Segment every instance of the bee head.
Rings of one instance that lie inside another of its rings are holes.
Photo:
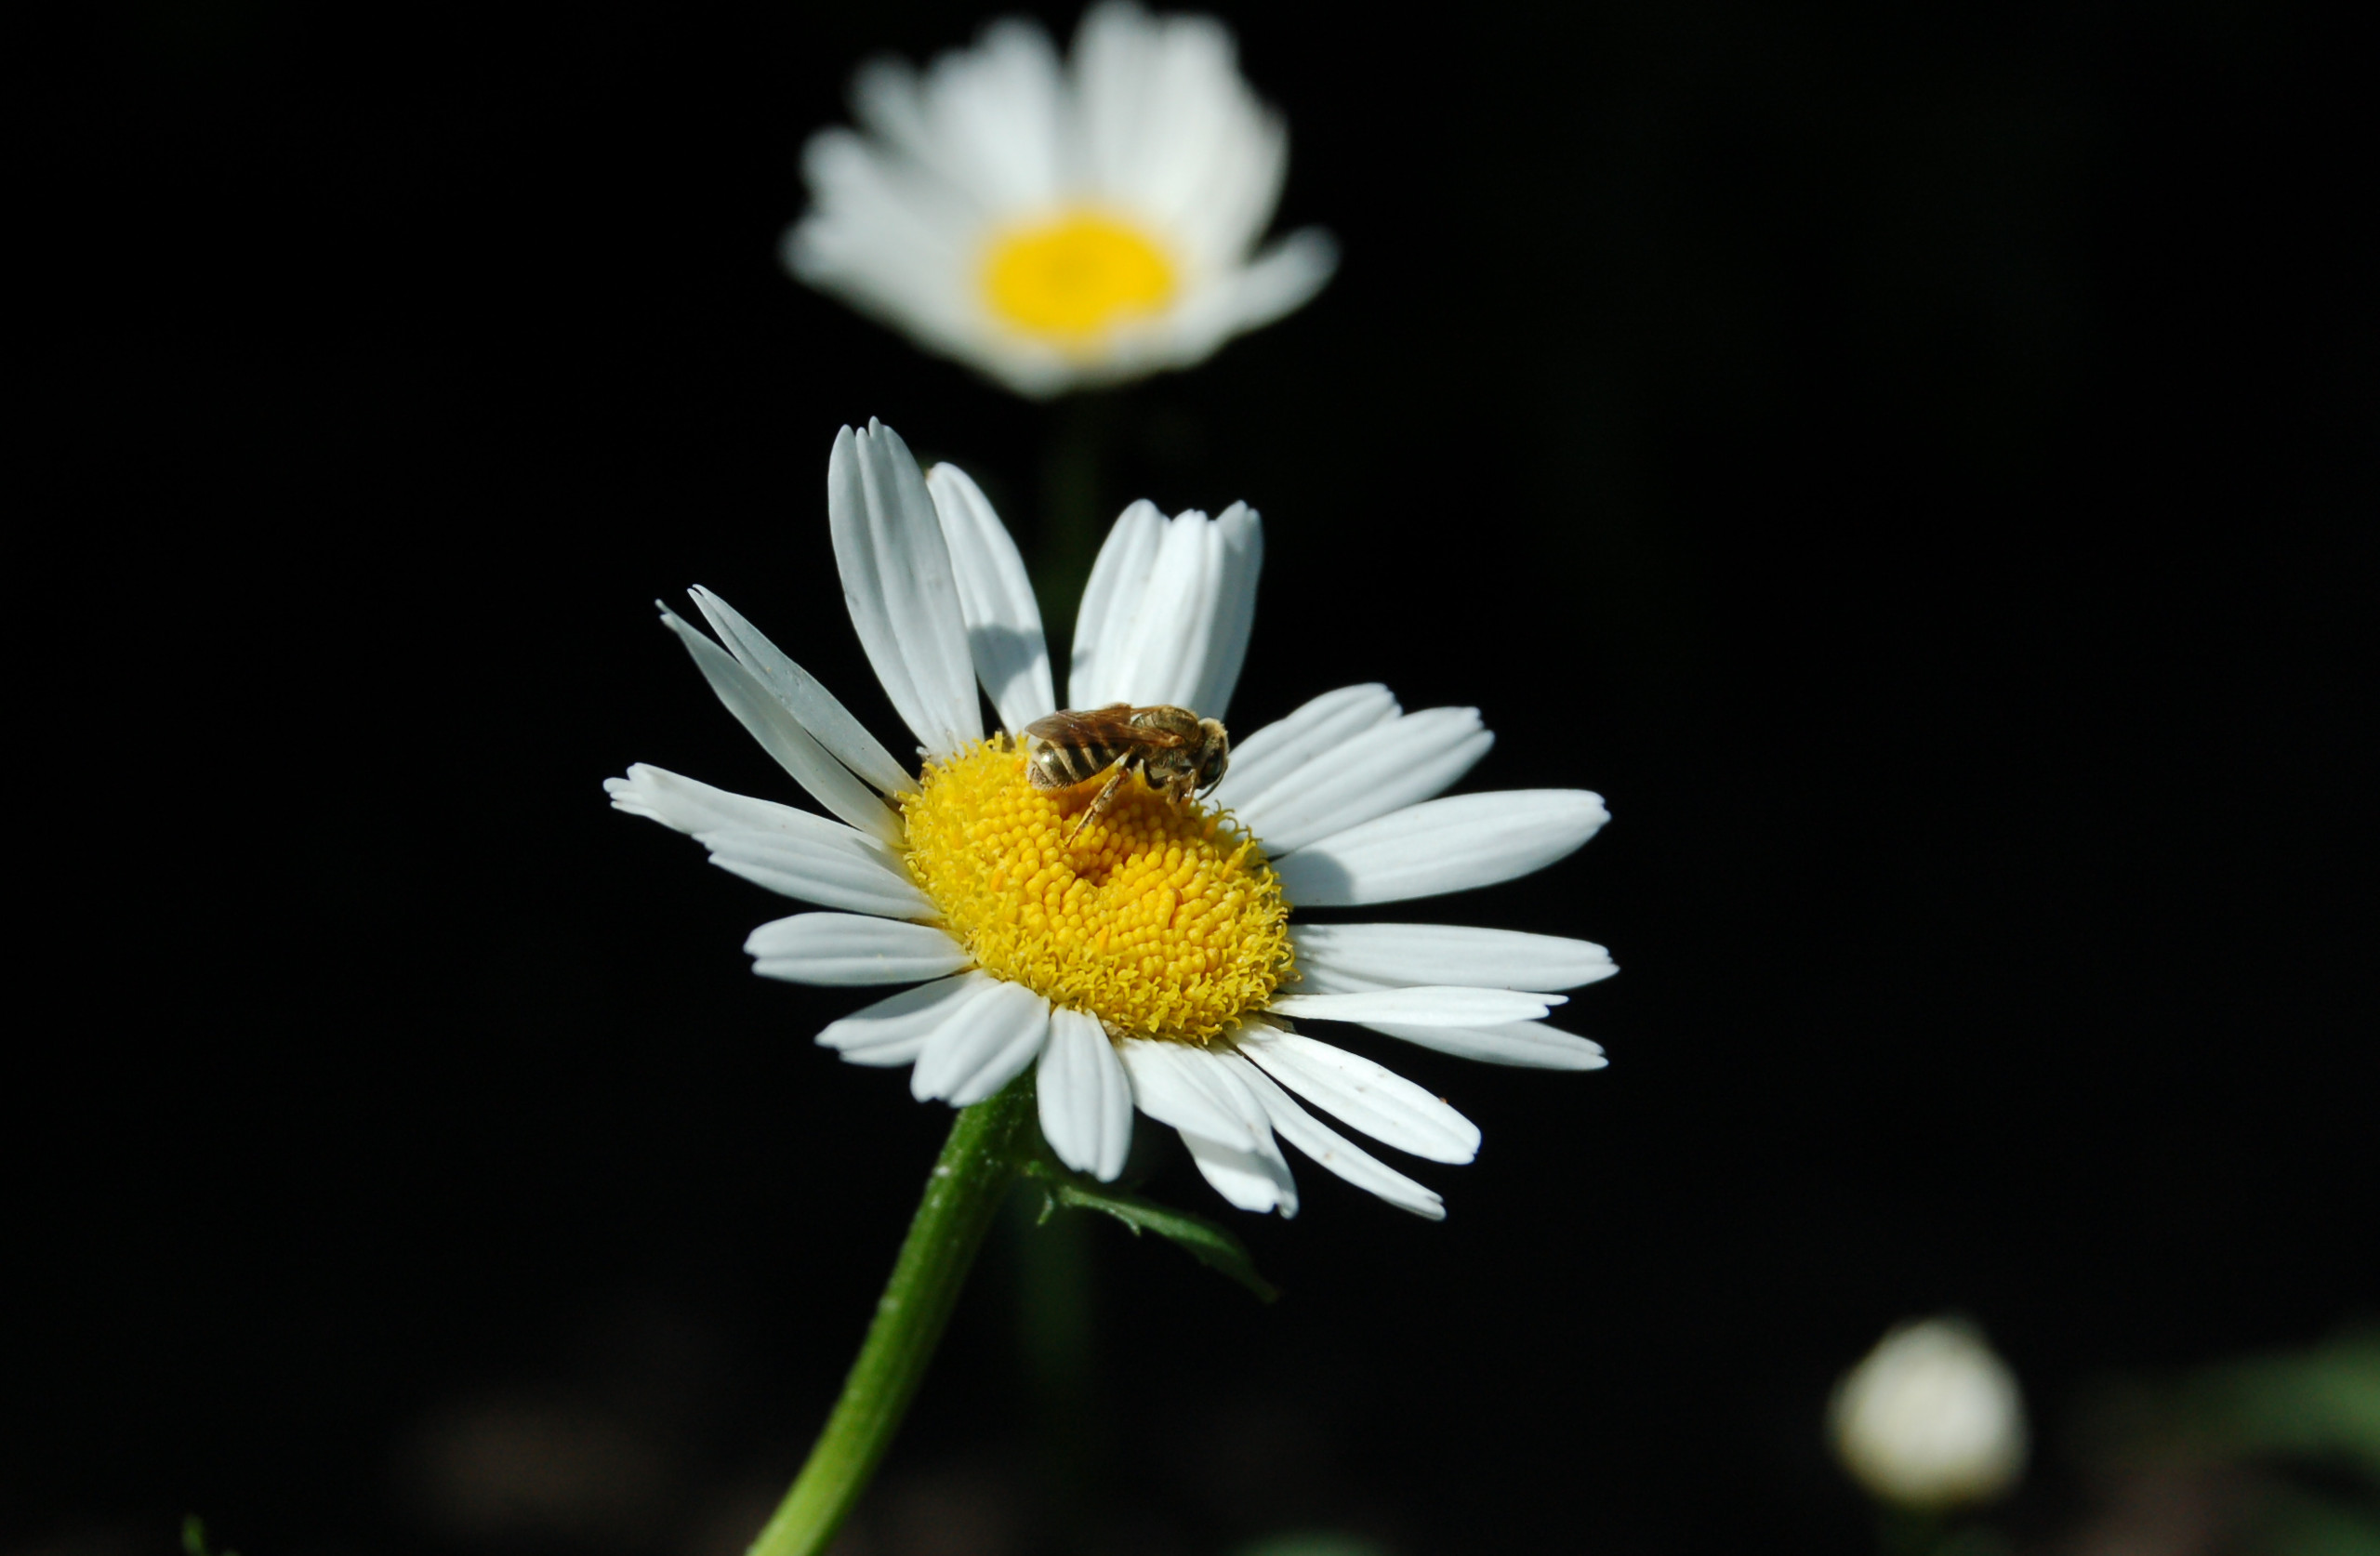
[[[1224,776],[1228,764],[1228,734],[1223,723],[1213,719],[1201,719],[1199,728],[1203,737],[1197,777],[1197,790],[1202,795],[1216,786]]]

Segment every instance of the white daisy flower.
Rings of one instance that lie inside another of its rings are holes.
[[[1134,773],[1103,808],[1030,785],[1017,732],[1060,707],[1035,598],[1015,545],[973,481],[947,463],[923,474],[895,433],[875,423],[838,436],[828,468],[828,514],[844,591],[864,649],[923,758],[915,775],[817,681],[709,591],[692,591],[719,642],[663,611],[722,702],[834,820],[639,764],[606,785],[615,807],[694,836],[721,867],[820,908],[761,925],[746,943],[760,975],[820,984],[917,984],[828,1025],[817,1040],[856,1064],[910,1066],[913,1095],[969,1106],[1037,1064],[1038,1120],[1052,1153],[1070,1168],[1111,1181],[1123,1169],[1136,1110],[1179,1131],[1200,1173],[1235,1207],[1294,1215],[1298,1195],[1279,1140],[1395,1206],[1435,1220],[1440,1195],[1365,1153],[1306,1110],[1307,1102],[1376,1140],[1433,1162],[1471,1161],[1481,1133],[1448,1103],[1368,1059],[1292,1030],[1291,1021],[1348,1022],[1419,1046],[1496,1063],[1568,1070],[1602,1067],[1598,1046],[1544,1024],[1560,994],[1616,970],[1604,948],[1580,940],[1455,925],[1290,922],[1291,908],[1346,908],[1483,887],[1540,869],[1579,849],[1607,818],[1599,797],[1580,790],[1513,790],[1440,798],[1493,743],[1471,707],[1404,712],[1383,686],[1360,684],[1325,694],[1240,741],[1211,802],[1170,798]],[[1166,518],[1145,501],[1124,512],[1099,555],[1079,608],[1068,705],[1174,705],[1213,719],[1225,714],[1249,641],[1263,540],[1249,508]],[[1005,729],[985,736],[978,682]]]
[[[1319,291],[1336,264],[1328,235],[1309,228],[1253,255],[1277,201],[1287,166],[1287,131],[1238,75],[1231,33],[1211,17],[1152,17],[1130,3],[1104,3],[1086,13],[1065,66],[1038,24],[1014,18],[991,24],[973,49],[945,53],[921,74],[896,59],[870,62],[854,78],[853,111],[868,135],[835,127],[813,136],[803,154],[813,207],[787,235],[784,257],[796,276],[1031,397],[1197,363],[1229,338],[1289,313]]]

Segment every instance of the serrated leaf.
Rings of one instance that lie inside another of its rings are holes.
[[[1124,1223],[1135,1235],[1150,1231],[1176,1244],[1201,1263],[1243,1286],[1261,1300],[1269,1303],[1277,1299],[1280,1292],[1258,1273],[1247,1246],[1228,1231],[1199,1217],[1168,1207],[1132,1193],[1096,1183],[1045,1163],[1035,1163],[1025,1169],[1040,1182],[1047,1198],[1043,1219],[1057,1206],[1100,1211]]]

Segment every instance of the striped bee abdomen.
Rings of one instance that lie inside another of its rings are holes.
[[[1033,787],[1047,790],[1069,788],[1097,779],[1132,753],[1127,748],[1102,744],[1064,745],[1036,738],[1028,742],[1028,774]]]

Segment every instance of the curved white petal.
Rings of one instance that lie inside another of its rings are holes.
[[[1564,996],[1467,985],[1415,985],[1339,994],[1276,996],[1268,1008],[1273,1013],[1295,1019],[1365,1022],[1383,1020],[1446,1025],[1480,1025],[1542,1018],[1552,1005],[1567,1002]]]
[[[1134,200],[1154,215],[1184,212],[1201,191],[1218,122],[1230,116],[1249,95],[1235,68],[1231,33],[1210,17],[1153,17],[1134,4],[1104,4],[1087,11],[1075,38],[1072,65],[1093,186],[1113,200]]]
[[[1120,516],[1096,560],[1078,612],[1068,705],[1084,709],[1117,703],[1183,705],[1208,717],[1220,717],[1238,676],[1252,626],[1254,591],[1262,557],[1261,522],[1254,511],[1238,503],[1215,521],[1193,509],[1166,521],[1147,502],[1136,502]]]
[[[1368,683],[1338,689],[1315,698],[1286,716],[1233,743],[1227,773],[1213,794],[1216,804],[1236,811],[1262,799],[1277,785],[1316,757],[1343,745],[1361,732],[1397,716],[1398,705],[1384,685]]]
[[[1312,1116],[1272,1078],[1240,1056],[1233,1056],[1242,1067],[1239,1076],[1260,1101],[1278,1137],[1343,1180],[1403,1209],[1435,1221],[1445,1219],[1443,1199],[1429,1188],[1390,1168]]]
[[[1249,262],[1218,275],[1170,319],[1171,352],[1183,363],[1202,360],[1233,336],[1257,329],[1297,310],[1317,294],[1335,272],[1338,256],[1336,242],[1320,228],[1306,228],[1283,239]]]
[[[1043,626],[1027,572],[1013,541],[979,487],[959,468],[942,462],[927,473],[926,481],[949,547],[976,674],[1008,730],[1014,732],[1057,709]]]
[[[987,209],[1044,208],[1061,197],[1066,174],[1064,87],[1056,53],[1040,27],[1029,21],[1010,17],[986,25],[975,48],[945,52],[927,69],[918,95],[928,131],[910,144],[950,184],[972,192]]]
[[[662,606],[662,621],[679,637],[720,700],[795,780],[835,816],[889,843],[898,843],[903,836],[898,819],[869,786],[828,753],[757,677],[718,645]]]
[[[1040,1053],[1049,1034],[1051,1009],[1045,997],[1023,985],[995,979],[990,988],[968,1005],[962,1014],[940,1026],[929,1038],[912,1071],[911,1090],[919,1101],[941,1098],[955,1107],[966,1107],[992,1096],[1032,1063]]]
[[[1092,188],[1104,204],[1135,211],[1173,233],[1203,272],[1236,267],[1272,216],[1287,166],[1287,135],[1278,118],[1262,106],[1238,72],[1230,31],[1210,17],[1153,16],[1130,5],[1103,5],[1087,13],[1075,42],[1072,62]]]
[[[1108,645],[1114,666],[1109,699],[1140,705],[1161,704],[1188,705],[1191,663],[1211,625],[1218,560],[1207,514],[1187,509],[1166,523],[1139,598],[1130,601]]]
[[[1259,1148],[1256,1138],[1230,1094],[1220,1089],[1212,1075],[1191,1062],[1189,1056],[1198,1051],[1183,1044],[1154,1039],[1126,1038],[1115,1046],[1127,1073],[1138,1110],[1186,1135],[1195,1135],[1251,1154]]]
[[[695,839],[709,851],[711,863],[769,890],[825,907],[892,918],[925,919],[939,917],[939,911],[882,851],[851,832],[852,842],[748,827],[698,833]]]
[[[1603,1048],[1593,1041],[1532,1022],[1474,1027],[1448,1027],[1389,1022],[1364,1022],[1371,1030],[1424,1048],[1477,1062],[1520,1067],[1575,1071],[1605,1068],[1607,1062]]]
[[[782,255],[788,269],[805,283],[838,295],[863,311],[908,333],[928,348],[965,358],[976,349],[984,328],[983,310],[963,281],[972,250],[980,239],[981,217],[968,196],[845,129],[828,129],[812,137],[802,151],[802,165],[813,194],[813,208],[785,237]]]
[[[648,764],[632,764],[625,777],[605,780],[604,787],[615,809],[653,820],[689,836],[718,830],[753,829],[845,840],[872,850],[890,862],[893,853],[871,834],[787,805],[726,791]]]
[[[815,679],[711,591],[697,585],[688,591],[715,633],[736,660],[759,678],[813,738],[839,760],[880,791],[889,794],[911,792],[918,786],[914,776]]]
[[[1296,1215],[1299,1206],[1293,1177],[1268,1131],[1263,1151],[1249,1152],[1183,1132],[1180,1137],[1202,1177],[1235,1208],[1259,1213],[1276,1211],[1286,1219]]]
[[[1195,678],[1182,705],[1218,720],[1225,716],[1244,665],[1251,632],[1263,549],[1260,514],[1237,501],[1213,521],[1213,534],[1220,554],[1210,626],[1194,668]]]
[[[1130,620],[1147,587],[1148,577],[1168,526],[1154,504],[1142,500],[1130,505],[1114,524],[1098,555],[1080,599],[1073,640],[1067,698],[1069,706],[1085,710],[1120,700],[1107,690],[1115,679],[1111,666],[1129,638]]]
[[[1470,926],[1385,923],[1297,924],[1290,930],[1296,962],[1310,993],[1341,993],[1418,984],[1465,984],[1519,990],[1554,991],[1581,986],[1610,976],[1618,970],[1606,948],[1582,940]]]
[[[1489,885],[1533,872],[1575,851],[1609,818],[1599,797],[1582,790],[1509,790],[1449,797],[1408,807],[1302,848],[1274,864],[1287,897],[1302,907],[1356,905],[1451,892]]]
[[[842,428],[832,449],[828,476],[828,508],[835,553],[846,600],[861,642],[896,710],[932,755],[946,756],[983,734],[975,679],[951,558],[934,506],[914,457],[896,433],[873,419],[864,433]]]
[[[1309,760],[1252,801],[1236,808],[1239,820],[1262,839],[1273,858],[1398,809],[1433,798],[1461,777],[1492,746],[1494,736],[1482,727],[1476,708],[1441,707],[1410,714],[1378,724]]]
[[[1474,1157],[1481,1139],[1477,1127],[1442,1100],[1368,1060],[1300,1035],[1251,1023],[1241,1035],[1238,1050],[1287,1088],[1358,1129],[1388,1144],[1429,1160],[1465,1164]]]
[[[1051,1010],[1049,1041],[1042,1052],[1037,1076],[1038,1112],[1043,1133],[1054,1154],[1067,1167],[1110,1182],[1120,1174],[1129,1152],[1134,1108],[1131,1088],[1122,1064],[1099,1019],[1080,1011],[1059,1008]]]
[[[970,1002],[986,993],[997,980],[979,969],[906,989],[830,1023],[816,1037],[817,1044],[839,1051],[847,1062],[866,1065],[890,1067],[914,1062],[934,1033],[964,1012]]]
[[[808,913],[765,923],[752,931],[743,949],[755,958],[755,972],[763,976],[820,984],[843,985],[908,982],[938,978],[968,967],[971,958],[949,934],[934,926],[836,913]]]
[[[1228,1051],[1172,1045],[1182,1049],[1178,1062],[1183,1073],[1234,1114],[1250,1144],[1227,1143],[1190,1130],[1181,1130],[1182,1140],[1203,1177],[1236,1207],[1255,1211],[1276,1210],[1285,1218],[1294,1217],[1300,1206],[1293,1177],[1273,1136],[1268,1116],[1253,1091],[1239,1076],[1241,1067]]]

